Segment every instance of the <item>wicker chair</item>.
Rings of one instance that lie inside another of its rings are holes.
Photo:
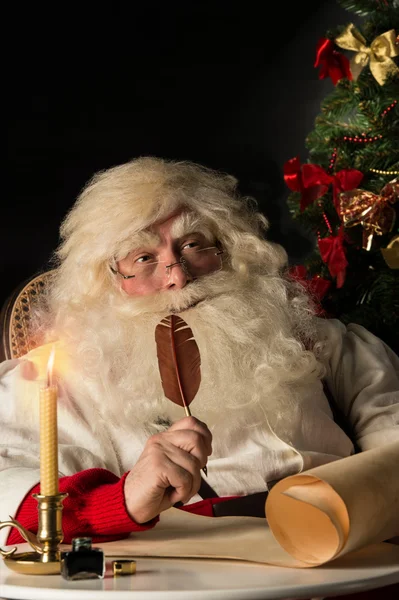
[[[34,303],[37,299],[44,291],[47,283],[53,272],[51,269],[34,275],[18,286],[6,300],[0,312],[0,332],[1,336],[0,353],[0,361],[19,358],[37,346],[30,333],[31,310]]]

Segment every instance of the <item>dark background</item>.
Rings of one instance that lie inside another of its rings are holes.
[[[271,223],[269,238],[284,244],[292,263],[299,262],[310,251],[312,244],[291,220],[285,202],[288,192],[281,174],[285,161],[297,155],[306,160],[305,137],[312,128],[324,96],[334,89],[330,80],[318,80],[318,70],[313,67],[317,42],[329,28],[355,21],[355,17],[332,0],[285,3],[259,1],[186,1],[113,3],[90,13],[61,2],[55,10],[17,6],[9,16],[8,79],[6,87],[8,138],[8,181],[1,207],[1,304],[16,285],[45,266],[58,242],[58,231],[61,220],[92,173],[144,154],[192,160],[232,173],[239,179],[242,192],[254,195]]]

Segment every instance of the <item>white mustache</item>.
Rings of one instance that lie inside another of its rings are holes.
[[[183,289],[173,290],[165,290],[148,296],[123,298],[126,309],[133,316],[148,314],[179,313],[189,309],[208,299],[212,299],[221,294],[227,293],[237,288],[237,277],[231,273],[225,272],[218,272],[189,282]]]

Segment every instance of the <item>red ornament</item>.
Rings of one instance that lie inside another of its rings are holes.
[[[302,285],[315,302],[317,315],[325,315],[324,309],[322,307],[321,302],[333,283],[329,280],[325,279],[318,275],[312,276],[309,275],[305,266],[301,265],[296,265],[290,269],[289,273],[291,277]]]
[[[339,216],[339,209],[338,194],[344,191],[348,191],[358,186],[363,178],[363,174],[359,171],[354,169],[345,169],[340,171],[335,174],[329,174],[320,166],[307,163],[301,166],[299,156],[287,161],[284,166],[284,179],[287,185],[291,190],[301,192],[301,197],[300,208],[302,212],[309,205],[321,197],[327,192],[329,185],[333,185],[333,192],[334,204]]]
[[[301,167],[299,157],[288,160],[284,165],[283,172],[284,170],[284,178],[285,182],[290,189],[301,193],[301,200],[300,207],[302,212],[309,204],[314,202],[324,194],[327,188],[316,184],[309,184],[305,185],[303,181],[302,172],[303,167]]]
[[[318,240],[318,244],[321,257],[323,261],[327,266],[331,275],[336,281],[337,288],[341,288],[345,281],[346,269],[348,265],[343,244],[344,234],[344,228],[341,226],[336,236],[329,236]]]
[[[350,65],[349,61],[345,56],[335,49],[335,43],[331,40],[324,38],[320,38],[317,44],[316,51],[316,59],[313,67],[320,67],[319,75],[319,79],[330,77],[334,85],[336,85],[340,79],[345,77],[349,80],[352,80],[352,75],[350,69]]]

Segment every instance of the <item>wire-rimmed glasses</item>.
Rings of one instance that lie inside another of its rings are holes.
[[[151,260],[133,263],[129,274],[123,274],[116,269],[110,266],[111,271],[115,274],[119,274],[123,279],[129,279],[134,278],[142,281],[159,280],[163,279],[166,270],[169,275],[174,266],[178,265],[182,268],[186,275],[195,279],[199,277],[213,273],[222,269],[222,260],[223,250],[215,246],[204,248],[186,248],[179,260],[168,265],[166,261],[155,261]]]

